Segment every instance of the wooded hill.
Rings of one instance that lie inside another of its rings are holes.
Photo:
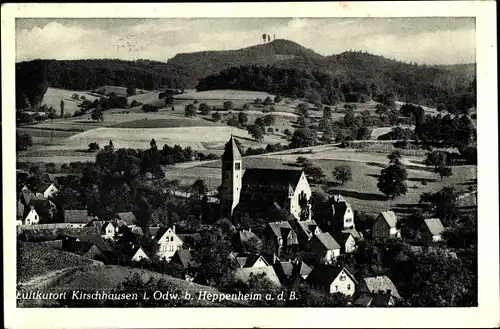
[[[264,67],[268,66],[305,71],[297,74],[306,77],[314,70],[328,76],[341,84],[336,87],[345,95],[354,91],[370,95],[386,92],[395,92],[400,100],[432,105],[466,93],[475,93],[475,64],[444,66],[426,66],[405,63],[362,52],[345,52],[339,55],[323,56],[292,41],[279,39],[272,42],[230,51],[208,51],[178,54],[165,63],[147,60],[127,61],[107,59],[91,60],[36,60],[16,64],[16,88],[18,92],[18,102],[26,98],[36,107],[39,97],[31,95],[35,85],[46,82],[48,86],[73,90],[89,90],[103,85],[134,86],[141,89],[174,88],[194,88],[201,79],[232,67],[258,65]],[[217,86],[205,86],[214,90]]]

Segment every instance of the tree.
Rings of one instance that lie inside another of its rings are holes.
[[[272,104],[272,100],[270,96],[267,96],[264,100],[262,104],[265,105],[270,105]]]
[[[333,171],[332,175],[335,179],[340,181],[342,186],[343,185],[348,181],[352,180],[352,174],[351,169],[349,166],[345,165],[339,165],[341,166],[336,166]]]
[[[200,246],[193,258],[198,268],[200,269],[199,274],[207,280],[210,285],[216,285],[220,287],[224,287],[231,281],[235,265],[233,261],[228,257],[232,248],[229,238],[219,227],[215,226],[205,232],[202,236],[199,246]]]
[[[298,164],[304,168],[306,168],[312,165],[310,159],[305,157],[299,156],[298,158],[297,156],[296,163]]]
[[[218,112],[214,112],[213,114],[212,112],[212,117],[213,121],[218,122],[216,121],[220,121],[221,117],[221,114]]]
[[[389,163],[392,164],[401,164],[401,155],[400,151],[396,150],[392,152],[386,157],[389,159]]]
[[[331,107],[327,106],[326,105],[323,109],[323,118],[326,120],[331,120],[332,118],[332,111]]]
[[[254,124],[247,127],[248,132],[255,140],[260,141],[262,140],[264,135],[264,131],[261,126],[257,125],[258,124]]]
[[[443,180],[443,177],[448,177],[452,175],[452,169],[448,165],[447,157],[447,153],[443,151],[435,151],[427,153],[425,163],[428,166],[433,166],[435,173],[439,174],[441,181]]]
[[[263,118],[259,117],[255,119],[254,124],[259,126],[263,129],[264,129],[266,125],[265,124]]]
[[[201,103],[199,106],[199,110],[202,115],[210,115],[212,109],[211,108],[209,105],[205,103]]]
[[[102,121],[100,122],[104,121],[104,119],[102,111],[100,104],[98,104],[92,114],[91,117],[93,120]]]
[[[274,103],[276,103],[276,104],[281,102],[283,99],[283,97],[281,95],[277,94],[274,99]]]
[[[312,182],[318,183],[320,184],[324,182],[325,175],[321,167],[311,165],[305,168],[305,174],[310,178]]]
[[[445,225],[450,225],[456,221],[459,216],[458,199],[458,195],[453,187],[445,187],[439,191],[435,193],[423,193],[420,198],[420,203],[429,205],[433,208],[434,216],[441,219]]]
[[[197,112],[197,106],[191,103],[185,106],[185,116],[187,117],[191,117],[196,116]]]
[[[100,148],[98,143],[97,142],[93,142],[88,145],[88,151],[91,152],[95,152],[99,150]]]
[[[156,112],[158,111],[158,107],[154,105],[148,104],[144,104],[141,109],[142,111],[147,112]]]
[[[407,177],[407,173],[406,169],[403,165],[399,164],[393,164],[388,167],[381,170],[381,173],[379,177],[377,186],[380,191],[392,199],[400,195],[405,195],[407,191],[406,181]]]
[[[136,90],[135,83],[132,81],[128,84],[126,92],[127,93],[127,97],[129,97],[135,95],[136,95]]]
[[[283,132],[287,138],[290,138],[292,135],[291,131],[287,128],[283,131]]]
[[[290,144],[290,148],[295,148],[306,147],[315,145],[316,139],[316,135],[315,131],[307,128],[302,128],[294,131]]]
[[[247,123],[248,121],[248,116],[247,114],[243,112],[239,112],[238,117],[238,123],[241,125],[243,125]]]
[[[26,150],[28,147],[33,145],[33,141],[31,136],[30,135],[26,133],[22,133],[16,132],[16,150],[20,151],[21,150]]]
[[[233,109],[234,109],[234,103],[231,101],[225,101],[223,104],[224,111],[225,110],[229,111]]]
[[[227,123],[229,126],[233,126],[235,127],[239,125],[239,123],[238,118],[234,115],[233,115],[228,119]]]
[[[265,126],[270,126],[274,124],[275,122],[275,117],[272,115],[266,115],[265,117],[264,115],[263,121]]]
[[[192,189],[195,196],[198,200],[200,200],[207,194],[208,190],[208,188],[203,179],[197,179],[191,186]]]
[[[64,112],[65,104],[63,100],[61,100],[60,105],[60,117],[63,118],[64,116]]]
[[[309,113],[308,112],[310,107],[309,104],[305,103],[300,103],[297,107],[298,112],[299,110],[299,114],[302,114],[305,118],[309,117]]]
[[[345,114],[344,117],[344,122],[347,127],[351,127],[354,123],[356,118],[355,115],[354,111],[352,109],[348,109]]]
[[[267,38],[267,34],[262,34],[263,42],[265,43]]]

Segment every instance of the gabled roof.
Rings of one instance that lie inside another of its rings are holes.
[[[386,292],[389,290],[394,297],[401,298],[398,292],[396,287],[393,283],[388,277],[384,275],[384,276],[369,277],[363,278],[362,282],[363,282],[366,287],[371,293]]]
[[[152,236],[150,237],[155,237],[161,228],[162,227],[149,227],[148,229],[149,233]]]
[[[282,221],[280,222],[269,222],[268,225],[271,229],[274,234],[277,238],[282,237],[282,235],[281,230],[284,229],[292,230],[292,229],[288,221]]]
[[[350,236],[353,236],[354,239],[354,237],[351,232],[350,232],[344,231],[346,232],[336,232],[332,233],[333,238],[341,245],[344,246]]]
[[[88,215],[88,211],[85,209],[81,209],[83,210],[64,210],[64,222],[66,223],[85,224],[89,223],[92,219],[93,218]]]
[[[183,242],[191,246],[195,246],[202,238],[200,234],[201,233],[190,233],[186,234],[176,234]]]
[[[185,249],[180,249],[176,251],[172,259],[172,261],[179,260],[179,261],[184,268],[188,268],[189,266],[192,262],[192,256],[190,251]]]
[[[239,268],[235,270],[234,276],[235,280],[238,280],[248,284],[250,277],[251,273],[255,276],[263,273],[266,278],[272,283],[277,286],[281,286],[281,283],[273,267],[274,266],[264,266],[266,267],[249,268],[251,267],[243,268]]]
[[[293,272],[294,267],[293,263],[289,261],[284,261],[286,262],[279,262],[283,271],[283,273],[287,276],[291,276]]]
[[[381,212],[379,216],[383,216],[381,217],[386,221],[390,228],[395,228],[398,220],[397,221],[397,217],[393,211],[383,211],[385,212]]]
[[[284,192],[288,194],[290,190],[294,191],[304,170],[302,169],[276,169],[254,168],[250,168],[245,170],[242,180],[242,186],[243,190],[260,191],[275,191]]]
[[[378,307],[385,307],[390,306],[390,304],[393,298],[391,297],[394,297],[390,294],[380,293],[378,293],[373,296],[373,299],[371,303],[371,306]]]
[[[128,226],[136,225],[136,219],[135,215],[131,212],[123,212],[121,213],[117,213],[116,215],[118,219],[122,221]]]
[[[441,235],[445,229],[440,219],[436,218],[433,218],[429,219],[425,219],[424,221],[427,227],[433,236],[434,235]]]
[[[241,155],[235,141],[235,139],[231,134],[231,136],[230,140],[226,143],[222,157],[222,161],[229,160],[240,160],[242,159]]]
[[[313,234],[315,229],[319,226],[318,225],[314,220],[308,220],[304,221],[297,221],[298,225],[302,232],[303,233],[309,237],[312,237]]]
[[[345,233],[349,233],[353,236],[355,240],[358,240],[362,238],[362,235],[354,228],[351,229],[343,230],[340,232]]]
[[[338,242],[334,239],[330,233],[320,233],[322,234],[318,234],[312,239],[318,239],[320,243],[324,246],[326,250],[330,250],[341,249],[341,247]]]
[[[354,277],[345,267],[332,266],[321,264],[313,268],[313,269],[306,279],[309,282],[323,286],[329,286],[338,276],[343,270],[350,277],[353,282],[357,282]]]
[[[354,297],[353,305],[362,307],[366,307],[370,306],[373,299],[373,297],[371,293],[359,293],[361,294],[357,294],[355,298]]]
[[[250,255],[246,257],[244,268],[245,267],[252,267],[259,259],[263,261],[266,265],[267,266],[269,266],[268,262],[266,260],[263,256],[259,255]],[[238,256],[237,258],[239,258]]]
[[[296,266],[298,273],[302,276],[306,276],[310,274],[312,270],[312,268],[307,265],[307,264],[302,261]]]

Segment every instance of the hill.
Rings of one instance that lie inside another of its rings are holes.
[[[474,64],[447,66],[426,66],[405,63],[362,52],[346,52],[337,55],[323,56],[292,41],[279,39],[271,42],[229,51],[207,51],[178,54],[165,63],[146,60],[127,61],[106,59],[94,60],[38,60],[16,63],[17,109],[27,104],[27,100],[34,107],[38,106],[48,86],[72,90],[89,90],[103,85],[126,86],[133,83],[136,88],[151,90],[162,88],[192,88],[198,84],[200,79],[213,75],[230,68],[242,66],[278,67],[287,69],[305,71],[302,75],[306,75],[313,69],[324,75],[330,75],[335,78],[336,87],[345,95],[355,92],[371,95],[392,91],[398,95],[399,100],[427,105],[435,105],[440,102],[448,103],[450,99],[466,92],[475,76]],[[317,81],[320,85],[315,88],[321,90],[323,81]],[[214,86],[210,89],[222,89]],[[229,87],[225,89],[239,89]]]

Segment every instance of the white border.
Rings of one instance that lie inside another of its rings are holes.
[[[368,326],[403,327],[413,326],[424,327],[496,327],[500,325],[499,314],[499,302],[498,185],[497,75],[496,52],[496,3],[491,1],[428,1],[420,2],[257,3],[159,4],[2,4],[2,112],[4,127],[2,131],[4,219],[4,311],[6,328],[26,328],[63,327],[67,328],[136,327],[313,327],[364,327]],[[274,17],[380,17],[459,16],[476,17],[478,109],[478,181],[480,188],[478,195],[479,203],[479,308],[365,309],[305,308],[297,309],[234,309],[220,308],[186,309],[16,309],[15,304],[15,223],[13,218],[15,213],[15,149],[14,74],[15,52],[15,17],[217,17],[269,17],[269,12]]]

